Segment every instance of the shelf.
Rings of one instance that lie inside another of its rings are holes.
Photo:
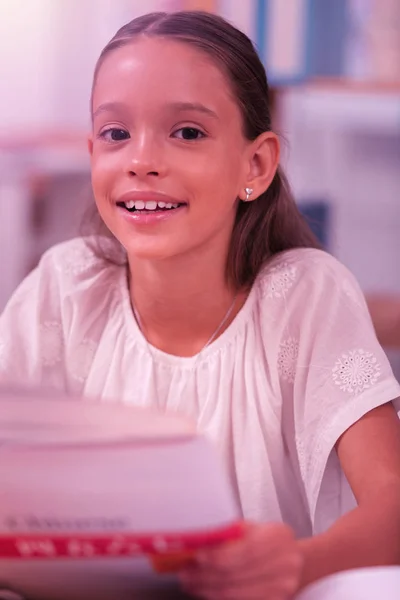
[[[65,132],[61,130],[51,130],[38,133],[34,131],[26,134],[8,132],[7,136],[0,137],[0,160],[7,171],[22,166],[28,170],[41,171],[48,173],[57,172],[74,172],[89,171],[89,155],[87,147],[87,134],[83,132]]]
[[[296,85],[288,86],[278,86],[276,91],[285,91],[285,89],[290,89],[297,88],[315,91],[319,91],[339,93],[353,93],[369,95],[394,95],[400,97],[400,79],[396,81],[362,80],[357,80],[349,78],[317,78],[300,82]]]
[[[331,81],[327,80],[310,82],[294,87],[282,88],[278,102],[279,110],[301,111],[302,117],[307,120],[310,124],[330,130],[344,130],[352,132],[390,136],[398,136],[400,132],[400,86],[379,86],[375,84],[359,84],[355,82]]]
[[[80,131],[71,132],[60,129],[51,129],[43,131],[43,129],[39,132],[33,129],[29,132],[11,131],[4,134],[0,132],[0,150],[11,151],[17,150],[44,149],[56,148],[57,149],[68,149],[85,150],[87,141],[87,133]]]

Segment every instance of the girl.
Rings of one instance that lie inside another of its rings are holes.
[[[358,566],[398,563],[400,559],[400,429],[392,401],[400,395],[400,388],[377,341],[361,291],[351,274],[336,260],[318,248],[295,206],[279,164],[279,143],[271,128],[266,74],[249,38],[219,17],[199,12],[149,14],[124,26],[102,52],[95,71],[92,98],[92,133],[89,140],[93,187],[97,210],[111,237],[99,232],[88,240],[78,239],[51,249],[13,295],[0,321],[2,382],[25,381],[110,400],[180,411],[190,415],[219,448],[248,526],[242,541],[199,554],[196,564],[181,574],[185,587],[201,598],[287,599],[307,583],[329,573]]]

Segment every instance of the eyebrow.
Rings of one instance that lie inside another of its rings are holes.
[[[204,105],[200,103],[182,102],[177,102],[168,104],[168,109],[181,112],[188,111],[193,111],[202,113],[217,119],[219,118],[217,114],[212,110]],[[124,104],[116,102],[110,102],[99,105],[93,114],[93,119],[103,112],[110,112],[114,111],[123,110],[127,108]]]
[[[217,114],[212,110],[204,105],[200,103],[182,102],[177,102],[168,105],[168,108],[178,111],[193,111],[200,112],[207,115],[217,119],[219,118]]]
[[[93,113],[93,118],[94,118],[103,112],[110,112],[125,109],[124,104],[117,102],[108,102],[98,106],[96,110]]]

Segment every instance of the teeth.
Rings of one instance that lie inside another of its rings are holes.
[[[163,208],[167,209],[178,208],[180,203],[166,203],[162,201],[158,202],[154,201],[149,201],[145,202],[140,200],[136,201],[131,200],[124,203],[126,208],[131,211],[134,207],[137,210],[156,210],[157,207],[163,209]]]
[[[157,202],[155,201],[149,201],[145,203],[145,206],[146,210],[156,210],[157,206]],[[137,209],[137,206],[136,207]]]

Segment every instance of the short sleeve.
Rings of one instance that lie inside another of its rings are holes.
[[[337,495],[337,490],[345,485],[334,447],[341,435],[367,412],[400,396],[400,387],[393,375],[388,359],[378,342],[363,294],[353,275],[334,258],[320,251],[307,251],[298,267],[297,280],[286,300],[286,323],[280,344],[278,362],[283,359],[284,369],[279,364],[284,407],[283,422],[284,436],[291,437],[312,523],[319,521],[329,525],[343,510],[344,499]]]
[[[30,273],[13,294],[0,318],[0,384],[10,386],[30,386],[41,385],[45,387],[64,388],[63,360],[64,356],[64,339],[60,308],[60,295],[52,253],[46,253],[35,270]]]

